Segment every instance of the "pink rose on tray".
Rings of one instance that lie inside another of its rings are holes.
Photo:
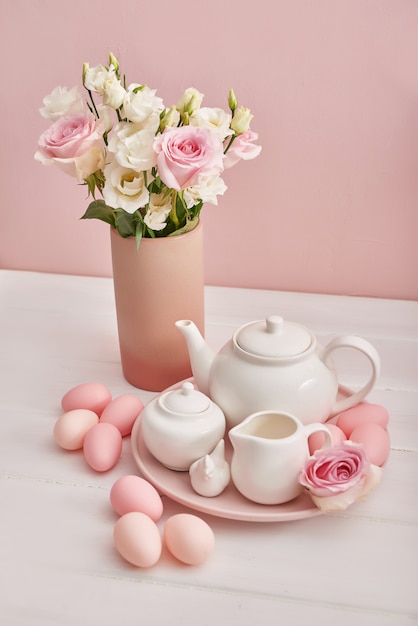
[[[68,174],[74,176],[81,182],[104,166],[104,150],[105,146],[102,134],[103,130],[102,123],[98,121],[90,114],[76,114],[62,117],[57,120],[40,136],[38,144],[39,148],[35,155],[36,160],[48,165],[54,163]]]
[[[325,512],[345,509],[357,500],[366,496],[380,481],[382,469],[371,464],[362,446],[349,441],[345,441],[326,450],[317,450],[305,463],[299,477],[300,484],[306,488],[316,506]]]
[[[160,178],[167,187],[180,191],[198,183],[202,177],[218,174],[223,170],[223,146],[213,131],[207,128],[192,126],[183,126],[178,128],[166,127],[163,133],[157,136],[154,142],[154,148],[157,153],[157,164]]]

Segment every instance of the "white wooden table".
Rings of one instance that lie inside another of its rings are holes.
[[[152,569],[140,570],[123,561],[113,547],[112,532],[117,517],[109,504],[109,489],[121,475],[138,472],[132,456],[129,438],[125,438],[121,461],[110,471],[101,475],[88,468],[81,453],[60,450],[52,438],[53,425],[61,413],[60,401],[63,394],[78,383],[97,380],[107,385],[114,396],[135,392],[146,402],[155,394],[134,389],[123,379],[120,368],[112,280],[3,270],[0,274],[0,578],[0,623],[5,626],[172,624],[186,626],[277,624],[289,625],[324,624],[382,626],[411,624],[418,616],[417,570],[418,524],[418,302],[410,302],[210,287],[206,288],[207,341],[218,349],[239,325],[275,313],[308,326],[322,343],[341,333],[359,334],[375,345],[382,358],[381,378],[368,400],[384,405],[390,412],[391,453],[381,483],[365,502],[357,503],[344,512],[291,522],[271,523],[238,522],[201,514],[214,530],[217,548],[209,561],[198,567],[181,566],[166,554]],[[356,389],[364,378],[363,365],[350,354],[338,366],[343,384]],[[186,508],[164,497],[164,519]]]

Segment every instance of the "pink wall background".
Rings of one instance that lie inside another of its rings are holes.
[[[82,62],[105,63],[110,49],[118,56],[129,81],[148,83],[169,106],[192,84],[205,94],[206,106],[225,105],[229,86],[233,86],[240,101],[254,112],[253,129],[258,131],[263,150],[259,158],[228,171],[224,178],[229,187],[219,206],[203,208],[206,284],[342,294],[418,299],[418,2],[414,0],[263,0],[214,0],[189,4],[172,0],[0,0],[0,40],[2,65],[1,108],[0,267],[86,275],[111,276],[108,227],[98,221],[78,221],[87,206],[85,189],[57,170],[43,167],[32,159],[40,133],[47,127],[38,112],[43,97],[56,86],[80,84]]]

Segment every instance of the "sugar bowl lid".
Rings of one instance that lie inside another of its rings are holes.
[[[308,349],[312,343],[313,338],[310,332],[304,327],[298,324],[286,321],[281,317],[277,315],[271,315],[264,320],[253,322],[242,327],[237,332],[235,336],[235,340],[238,346],[247,353],[257,356],[271,358],[281,358],[293,356],[300,354]]]
[[[194,384],[188,380],[182,383],[181,388],[168,392],[160,398],[162,404],[165,409],[178,414],[195,414],[204,412],[210,407],[211,401],[207,396],[195,388]]]

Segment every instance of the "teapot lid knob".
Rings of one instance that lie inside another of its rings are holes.
[[[284,321],[282,317],[277,315],[272,315],[266,318],[266,331],[269,333],[275,334],[279,333],[283,331],[283,325]]]

